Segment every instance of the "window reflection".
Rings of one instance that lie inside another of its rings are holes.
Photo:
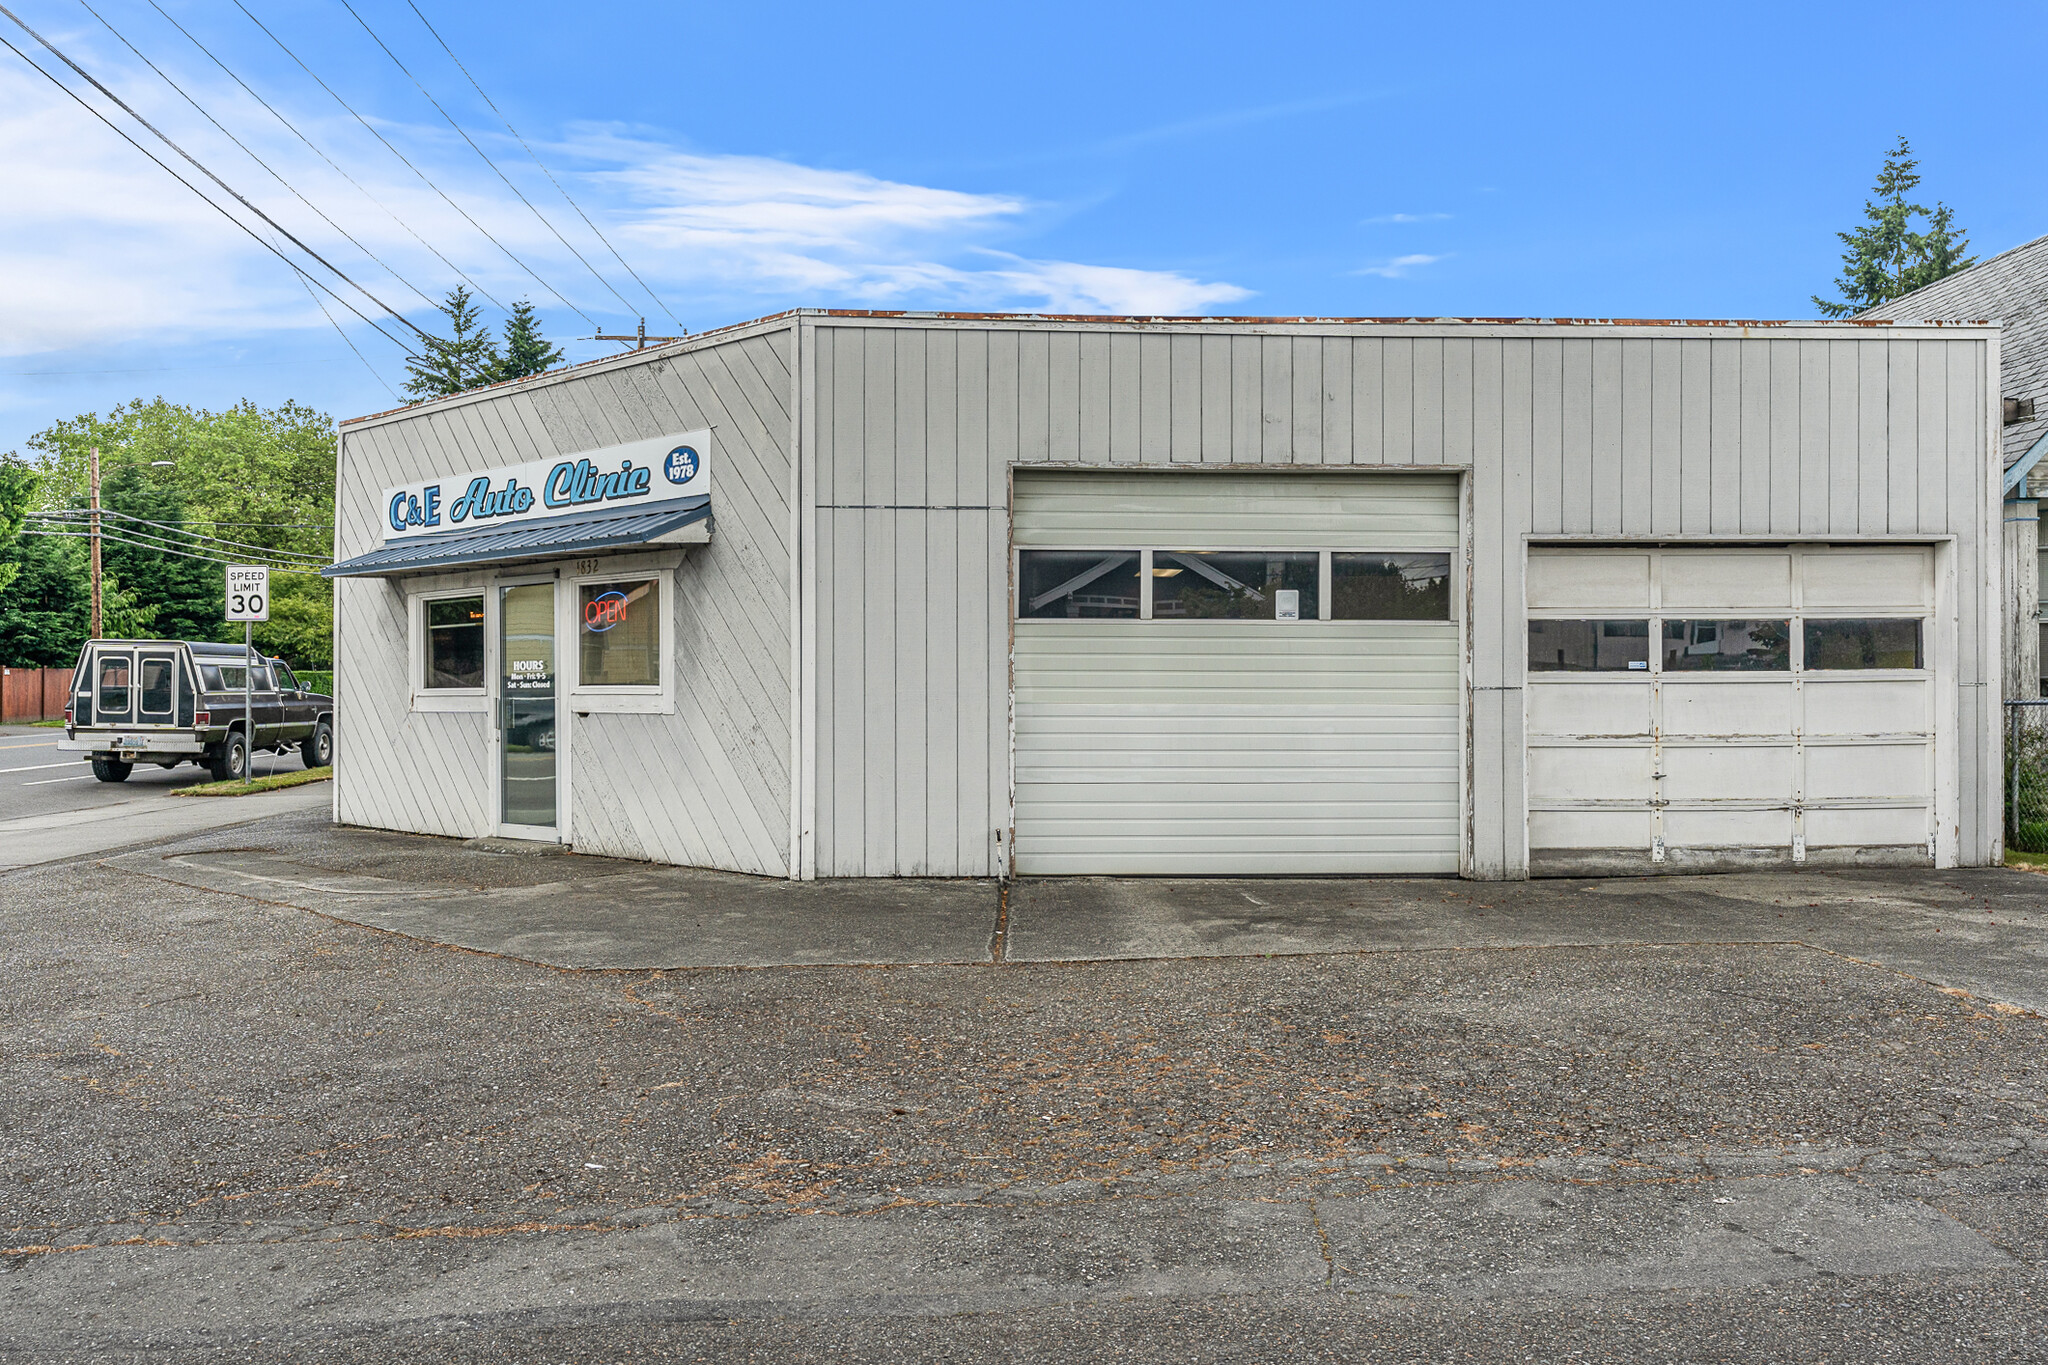
[[[1608,671],[1647,671],[1649,667],[1649,624],[1647,620],[1531,620],[1528,624],[1528,669],[1533,672]]]
[[[1335,552],[1331,557],[1332,619],[1345,620],[1450,620],[1451,567],[1449,554],[1391,554]]]
[[[1790,669],[1790,623],[1786,620],[1742,620],[1666,620],[1663,625],[1662,669],[1667,672],[1704,671],[1781,671]]]
[[[1153,557],[1153,619],[1316,619],[1320,611],[1318,596],[1319,556],[1316,552],[1155,551]]]
[[[1029,619],[1136,618],[1139,614],[1139,551],[1111,551],[1025,550],[1020,553],[1018,616]]]
[[[1839,620],[1810,620],[1803,622],[1804,666],[1808,669],[1920,669],[1923,665],[1921,622],[1917,619],[1843,619]]]

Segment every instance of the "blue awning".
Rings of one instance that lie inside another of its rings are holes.
[[[704,539],[706,527],[688,535],[677,534],[709,519],[711,498],[705,495],[648,506],[621,508],[504,526],[460,530],[394,541],[352,559],[321,569],[322,576],[399,576],[465,566],[574,557],[594,552],[623,550],[666,544],[695,543]]]

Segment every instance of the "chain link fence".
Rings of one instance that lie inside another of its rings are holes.
[[[2007,776],[2005,827],[2007,847],[2016,852],[2048,854],[2048,700],[2007,700],[2006,772]]]

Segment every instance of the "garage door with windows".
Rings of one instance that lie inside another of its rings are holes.
[[[1527,714],[1530,866],[1534,874],[1705,868],[1788,863],[1933,862],[1937,662],[1930,657],[1935,565],[1930,547],[1535,548],[1528,553]]]
[[[1239,874],[1345,872],[1457,872],[1461,845],[1458,479],[1455,475],[1017,472],[1014,491],[1015,871],[1024,874]]]

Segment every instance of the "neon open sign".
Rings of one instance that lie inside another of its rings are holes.
[[[614,590],[602,593],[584,604],[584,617],[586,630],[595,633],[603,633],[626,620],[629,600],[624,593]]]

